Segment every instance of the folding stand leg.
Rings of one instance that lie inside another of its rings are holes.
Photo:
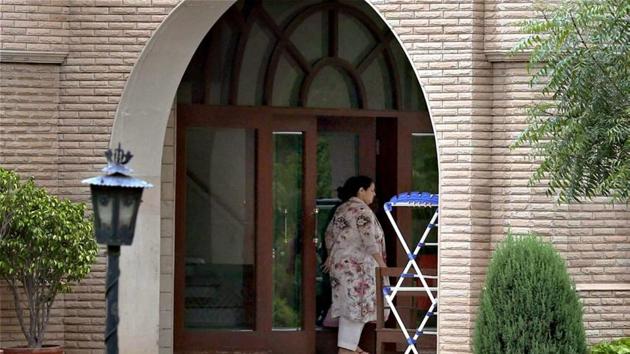
[[[420,251],[425,245],[425,241],[429,234],[432,228],[437,227],[437,220],[439,209],[437,209],[432,217],[415,249],[411,252],[406,242],[391,213],[391,206],[409,206],[413,207],[426,206],[437,206],[437,197],[433,204],[426,203],[422,198],[426,199],[428,194],[425,193],[421,194],[415,194],[399,195],[386,204],[385,212],[392,225],[401,245],[408,257],[408,261],[395,286],[390,286],[384,287],[383,291],[385,300],[390,308],[408,344],[405,354],[413,353],[419,354],[416,345],[421,335],[424,334],[424,329],[430,317],[437,314],[436,309],[438,303],[437,298],[433,296],[432,290],[428,285],[424,276],[416,260]],[[431,302],[431,305],[420,324],[417,328],[415,333],[410,334],[400,316],[393,302],[393,300],[399,291],[417,291],[422,290],[426,292]],[[403,282],[405,278],[416,278],[420,280],[422,287],[404,287]],[[416,274],[410,272],[412,267]]]

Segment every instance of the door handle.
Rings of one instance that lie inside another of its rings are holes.
[[[317,248],[318,242],[319,244],[318,231],[318,220],[319,208],[316,207],[313,211],[315,221],[314,226],[315,224],[314,231],[313,243]]]

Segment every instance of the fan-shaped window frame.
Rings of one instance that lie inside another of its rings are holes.
[[[392,49],[393,45],[397,45],[394,35],[389,28],[380,28],[375,21],[366,11],[353,4],[332,1],[308,5],[292,13],[280,24],[271,16],[262,1],[244,2],[242,6],[233,6],[223,19],[237,35],[236,44],[232,50],[227,52],[232,58],[228,74],[222,80],[228,80],[227,85],[217,85],[213,87],[227,87],[228,93],[214,94],[214,97],[227,97],[227,101],[223,103],[232,106],[253,106],[317,108],[308,101],[309,92],[316,77],[324,68],[331,66],[347,75],[353,83],[357,107],[338,107],[365,110],[383,109],[391,111],[425,111],[424,107],[403,107],[401,75],[406,75],[406,68],[401,68]],[[326,17],[327,33],[327,48],[322,49],[323,55],[310,63],[290,37],[312,16],[319,13]],[[350,17],[361,25],[372,36],[372,41],[360,59],[353,63],[339,56],[339,37],[340,15]],[[257,82],[252,78],[242,76],[247,45],[254,27],[262,27],[272,36],[271,45],[272,49],[267,60],[260,69],[262,80]],[[297,101],[286,104],[279,104],[274,101],[274,84],[277,78],[279,65],[282,58],[288,61],[300,75],[295,80]],[[362,74],[377,60],[381,60],[384,66],[380,71],[383,76],[383,82],[386,86],[381,91],[387,93],[387,97],[371,98]],[[259,85],[256,102],[243,102],[239,94],[239,86],[244,84]],[[217,52],[218,45],[208,45],[205,52],[207,65],[212,65]],[[202,102],[191,102],[217,105],[221,102],[209,102],[211,85],[206,82],[203,87],[206,99]],[[206,81],[212,80],[209,74],[206,74]],[[416,81],[418,95],[421,89]],[[375,104],[373,99],[384,100]]]

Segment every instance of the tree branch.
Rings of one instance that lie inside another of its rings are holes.
[[[580,41],[586,50],[588,54],[600,70],[604,76],[608,78],[608,74],[605,69],[599,61],[593,56],[587,43],[584,39],[572,13],[569,11],[569,16],[571,20],[572,25],[576,31],[577,34]],[[617,85],[617,83],[613,80],[607,80],[616,90],[618,94],[622,94],[624,92]]]
[[[35,300],[33,294],[33,286],[32,282],[33,282],[32,278],[26,276],[26,279],[23,279],[23,283],[25,290],[29,308],[29,327],[31,335],[29,341],[29,346],[36,346],[37,340],[35,336],[35,328],[36,324],[35,317]]]
[[[24,322],[24,310],[22,306],[21,299],[19,293],[19,288],[16,283],[16,279],[5,278],[11,290],[13,297],[15,305],[15,309],[19,325],[29,344],[29,346],[32,342],[32,339]]]

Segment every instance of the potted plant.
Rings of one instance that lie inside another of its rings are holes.
[[[93,234],[92,221],[85,216],[85,206],[81,203],[76,203],[53,196],[44,189],[36,186],[32,179],[22,182],[14,172],[0,168],[0,277],[7,282],[13,298],[18,322],[27,342],[27,346],[16,348],[4,348],[4,354],[27,353],[64,353],[61,346],[44,346],[44,341],[50,314],[56,295],[70,290],[70,284],[80,280],[87,276],[96,257],[98,250]]]

